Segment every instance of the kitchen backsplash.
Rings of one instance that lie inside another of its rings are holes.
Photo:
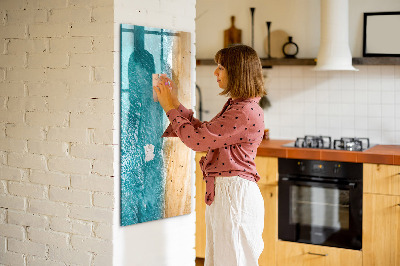
[[[265,69],[265,82],[271,107],[264,111],[266,128],[270,128],[270,137],[274,139],[292,139],[305,135],[326,135],[334,138],[347,137],[369,137],[371,142],[375,144],[400,144],[400,66],[374,66],[356,65],[358,72],[347,71],[319,72],[313,71],[311,66],[275,66],[271,69]],[[213,74],[215,66],[197,66],[196,71],[196,83],[201,88],[202,96],[203,120],[208,121],[221,109],[227,98],[219,95],[220,89]]]

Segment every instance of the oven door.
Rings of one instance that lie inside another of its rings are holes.
[[[284,177],[280,176],[279,184],[278,223],[278,238],[282,240],[336,247],[360,250],[362,246],[362,181],[356,182],[345,182],[332,179],[328,181],[312,177]]]

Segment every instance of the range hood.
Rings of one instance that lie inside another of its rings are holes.
[[[352,57],[349,46],[349,15],[348,0],[321,0],[321,31],[320,46],[317,60],[317,64],[314,70],[319,71],[342,70],[359,71],[352,66]]]

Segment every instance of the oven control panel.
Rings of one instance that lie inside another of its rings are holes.
[[[352,163],[346,162],[328,161],[314,160],[292,159],[279,158],[278,163],[278,170],[279,174],[294,175],[294,176],[298,175],[334,178],[345,178],[362,179],[363,168],[361,163]]]

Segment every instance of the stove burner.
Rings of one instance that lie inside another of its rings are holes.
[[[287,143],[282,146],[289,147],[306,148],[329,149],[341,150],[350,151],[363,151],[371,147],[370,143],[368,138],[358,138],[354,137],[354,138],[343,137],[337,140],[331,141],[331,137],[327,136],[318,136],[306,135],[305,137],[301,137],[297,138],[295,142]]]
[[[297,138],[295,143],[294,145],[295,147],[314,148],[318,148],[329,149],[331,146],[331,137],[325,136],[315,136],[307,135],[303,138]]]
[[[342,138],[339,140],[334,140],[334,149],[346,150],[353,151],[362,151],[369,148],[370,146],[369,139],[367,138]]]

